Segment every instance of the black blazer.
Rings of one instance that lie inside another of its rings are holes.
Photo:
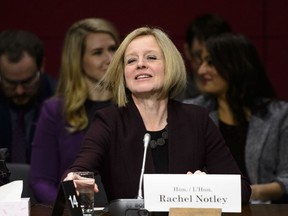
[[[68,172],[87,169],[101,174],[103,184],[107,194],[108,200],[120,198],[134,198],[137,196],[144,149],[143,142],[143,137],[146,131],[143,121],[137,108],[133,102],[130,102],[126,108],[118,108],[115,106],[103,109],[97,112],[94,120],[84,139],[81,149],[74,163]],[[174,174],[184,174],[189,171],[204,170],[208,173],[215,174],[240,174],[240,171],[221,135],[217,127],[209,117],[207,111],[203,108],[189,104],[185,104],[170,100],[168,106],[169,173]],[[242,175],[242,201],[246,203],[249,201],[251,191],[248,179]],[[156,173],[150,148],[148,148],[145,169],[145,173]]]

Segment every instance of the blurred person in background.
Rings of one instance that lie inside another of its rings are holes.
[[[93,118],[95,111],[111,104],[111,92],[100,90],[97,84],[105,73],[119,44],[119,38],[118,33],[113,24],[106,20],[98,18],[90,18],[78,21],[72,25],[66,34],[62,54],[60,74],[56,95],[44,103],[38,123],[33,144],[31,167],[31,186],[38,201],[42,203],[53,203],[56,197],[59,184],[64,171],[73,163],[80,147],[83,137]]]
[[[271,83],[267,76],[263,65],[254,46],[245,36],[238,34],[227,33],[208,39],[201,55],[201,63],[196,77],[199,88],[202,94],[195,98],[184,100],[185,103],[196,104],[206,107],[210,111],[210,116],[220,128],[225,140],[238,164],[244,174],[250,178],[252,190],[251,202],[287,203],[288,185],[288,103],[277,99],[275,92]]]
[[[16,30],[5,30],[0,33],[0,140],[0,149],[7,149],[6,162],[19,163],[30,163],[31,151],[31,147],[36,124],[41,107],[43,101],[54,94],[56,86],[56,81],[46,73],[44,73],[44,50],[42,41],[32,32]]]
[[[188,26],[186,33],[186,40],[184,44],[184,50],[187,61],[188,59],[189,67],[190,71],[187,72],[187,86],[185,91],[181,94],[179,98],[180,100],[197,96],[199,93],[198,89],[197,89],[194,77],[199,67],[201,60],[201,53],[204,48],[205,42],[208,38],[227,32],[231,32],[231,28],[229,23],[225,19],[218,15],[214,14],[206,14],[199,16],[192,20]]]

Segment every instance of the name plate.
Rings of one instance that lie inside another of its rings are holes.
[[[222,209],[222,212],[241,212],[241,179],[240,175],[204,174],[205,175],[197,174],[192,175],[182,174],[144,174],[144,208],[151,212],[168,212],[170,208],[218,208]]]

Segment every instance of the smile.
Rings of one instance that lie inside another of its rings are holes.
[[[136,80],[141,79],[143,79],[153,77],[151,75],[147,74],[141,74],[135,77]]]

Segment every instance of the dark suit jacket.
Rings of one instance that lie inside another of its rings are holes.
[[[101,174],[102,180],[109,200],[120,198],[134,198],[137,196],[139,180],[142,165],[143,153],[144,149],[143,142],[143,137],[146,131],[143,121],[138,110],[132,101],[126,108],[109,107],[97,112],[95,119],[85,137],[80,151],[74,164],[68,172],[88,169]],[[184,174],[188,171],[204,170],[208,173],[219,174],[240,174],[239,169],[224,141],[217,127],[209,117],[207,111],[203,108],[193,105],[185,104],[175,101],[169,101],[168,110],[169,173],[174,174]],[[242,176],[242,202],[248,202],[251,191],[248,179]],[[156,173],[150,148],[148,147],[145,173]]]
[[[28,136],[28,142],[26,147],[27,159],[27,163],[30,163],[31,149],[31,145],[33,138],[36,124],[42,103],[43,101],[53,95],[55,91],[56,85],[56,81],[49,76],[45,72],[41,77],[41,82],[39,92],[35,101],[35,105],[31,108],[35,109],[34,115],[32,118],[33,122],[29,122],[26,124],[32,124],[30,132]],[[11,151],[12,135],[12,126],[9,103],[6,97],[0,91],[0,148],[7,148],[9,152]],[[10,156],[5,160],[10,163]]]

